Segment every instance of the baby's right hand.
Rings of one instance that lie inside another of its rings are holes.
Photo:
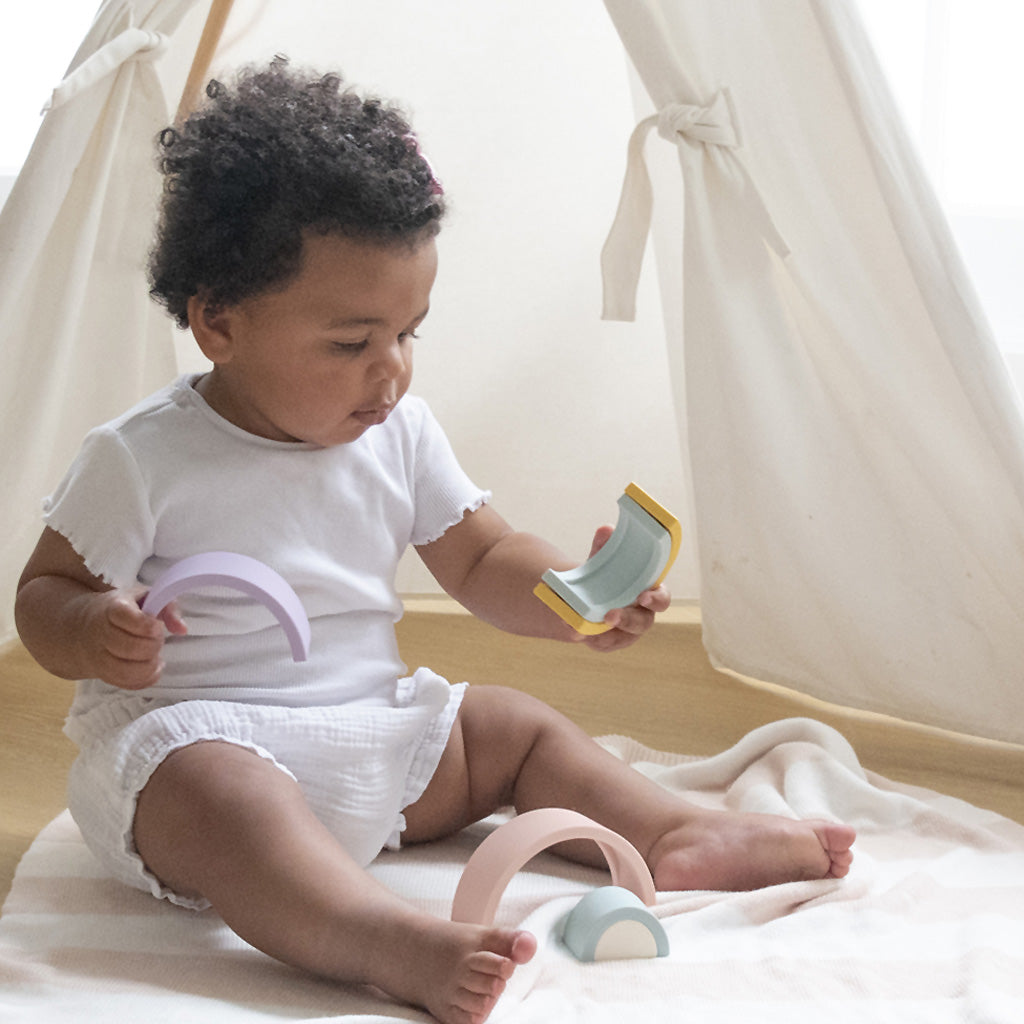
[[[93,675],[113,686],[128,690],[141,690],[153,685],[160,679],[164,666],[161,655],[165,637],[165,628],[174,634],[181,635],[188,631],[173,602],[156,617],[143,613],[139,603],[142,591],[128,590],[112,590],[94,596],[90,601],[90,621],[83,635],[90,649],[87,653],[88,663],[93,665]]]

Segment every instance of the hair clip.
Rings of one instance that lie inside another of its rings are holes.
[[[418,156],[422,159],[431,175],[431,193],[435,195],[444,195],[444,189],[434,170],[432,163],[422,150],[417,137],[413,132],[406,136],[406,140],[411,143]]]

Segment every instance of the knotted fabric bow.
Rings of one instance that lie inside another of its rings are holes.
[[[56,109],[99,81],[118,70],[128,60],[142,56],[152,60],[162,55],[167,48],[169,40],[165,34],[130,26],[101,47],[87,58],[58,85],[43,108],[43,113]]]
[[[744,205],[753,225],[782,258],[788,255],[789,249],[775,225],[761,196],[742,160],[736,152],[741,142],[728,91],[722,89],[707,107],[672,103],[640,122],[633,131],[628,147],[627,168],[617,213],[601,255],[601,262],[605,296],[603,318],[610,320],[633,320],[635,316],[635,298],[646,241],[649,233],[653,201],[652,187],[644,155],[644,147],[650,130],[656,126],[660,136],[680,146],[687,145],[714,147],[733,173],[728,177],[737,201]]]

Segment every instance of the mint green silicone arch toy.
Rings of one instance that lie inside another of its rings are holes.
[[[663,582],[676,557],[681,543],[681,526],[676,518],[635,484],[631,482],[618,500],[619,516],[614,532],[601,550],[577,568],[564,571],[547,570],[533,593],[578,632],[585,635],[596,635],[612,628],[602,621],[610,610],[631,606],[642,592]]]

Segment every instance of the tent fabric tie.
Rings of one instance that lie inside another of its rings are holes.
[[[43,113],[54,110],[66,104],[81,93],[117,70],[129,60],[143,58],[150,60],[160,57],[168,47],[169,37],[163,33],[130,26],[93,53],[58,85],[43,108]]]
[[[728,90],[720,90],[708,106],[673,103],[639,122],[629,139],[626,172],[617,213],[601,254],[604,297],[603,320],[635,320],[636,293],[652,214],[653,194],[643,148],[650,131],[656,126],[661,137],[680,146],[687,144],[714,147],[732,171],[727,180],[750,219],[767,243],[784,259],[790,252],[748,170],[737,152],[741,141]]]
[[[723,91],[716,95],[710,106],[705,107],[683,104],[670,104],[641,123],[640,127],[647,123],[649,131],[650,122],[657,125],[659,136],[671,142],[677,142],[680,136],[695,142],[734,148],[739,145],[739,136],[731,111],[727,93]]]

